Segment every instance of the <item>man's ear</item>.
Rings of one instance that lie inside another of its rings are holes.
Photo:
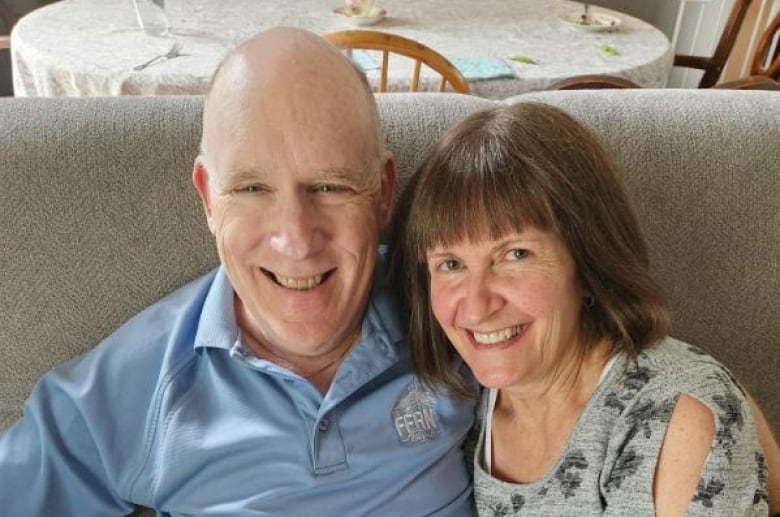
[[[381,172],[381,222],[383,227],[388,224],[392,215],[394,193],[397,179],[396,165],[392,151],[385,151],[382,161]]]
[[[196,190],[201,200],[208,226],[210,231],[214,234],[212,205],[209,188],[209,181],[208,172],[204,163],[203,157],[199,155],[195,160],[192,173],[192,180]]]

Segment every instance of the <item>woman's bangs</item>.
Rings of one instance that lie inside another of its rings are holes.
[[[521,233],[528,225],[548,230],[552,221],[552,216],[547,204],[538,201],[547,197],[538,195],[538,187],[524,180],[522,171],[501,169],[496,171],[491,170],[475,171],[452,171],[448,174],[433,174],[445,180],[423,186],[413,209],[418,214],[413,218],[419,225],[414,229],[418,260],[424,262],[428,251],[436,246],[448,247],[464,240],[478,242],[487,239],[498,239],[510,233]]]

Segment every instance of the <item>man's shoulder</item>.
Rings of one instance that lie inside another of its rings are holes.
[[[216,271],[212,271],[175,290],[133,316],[86,354],[63,366],[64,370],[88,370],[102,377],[121,379],[125,378],[152,381],[151,376],[159,377],[192,354],[194,337],[200,319],[204,301],[214,280]]]
[[[147,307],[132,317],[123,324],[103,342],[107,344],[130,342],[135,346],[124,346],[125,351],[132,351],[135,347],[147,344],[153,344],[173,332],[188,329],[195,330],[206,298],[213,283],[217,270],[214,270],[194,280],[175,290]]]

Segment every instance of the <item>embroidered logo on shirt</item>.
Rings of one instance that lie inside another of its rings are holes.
[[[435,408],[436,403],[434,395],[415,378],[407,385],[399,399],[394,406],[392,412],[392,419],[400,441],[404,445],[410,446],[436,439],[440,433],[440,429]]]

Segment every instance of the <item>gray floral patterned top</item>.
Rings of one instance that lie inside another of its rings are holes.
[[[767,516],[767,470],[755,433],[753,421],[745,398],[728,371],[709,355],[694,347],[668,337],[656,346],[641,353],[636,361],[628,362],[622,356],[615,362],[583,411],[562,454],[545,476],[530,484],[512,484],[493,478],[485,471],[482,460],[487,401],[487,389],[478,410],[477,423],[471,442],[474,449],[474,482],[476,508],[479,515],[492,517],[515,516],[585,515],[646,516],[654,514],[652,487],[657,458],[666,428],[678,396],[684,393],[699,399],[712,410],[716,419],[716,435],[688,513],[692,516]]]

